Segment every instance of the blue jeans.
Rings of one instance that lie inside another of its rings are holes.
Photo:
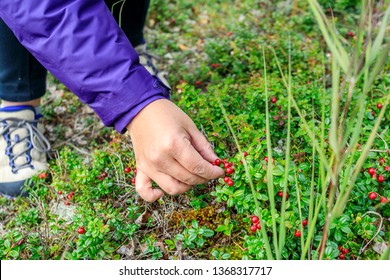
[[[25,102],[40,98],[46,93],[46,82],[47,70],[21,45],[12,32],[0,17],[0,100],[15,102]],[[125,33],[134,47],[142,43],[144,39],[143,34],[143,30],[146,17],[149,6],[150,0],[133,0],[126,1],[122,8],[122,28]],[[113,14],[118,23],[119,20],[119,11],[122,4],[118,3],[113,10]],[[119,1],[115,0],[104,0],[111,11],[112,5]]]

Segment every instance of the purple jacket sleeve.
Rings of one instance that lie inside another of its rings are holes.
[[[106,126],[114,126],[116,130],[122,133],[126,131],[126,127],[140,110],[153,101],[163,98],[169,99],[169,89],[162,84],[160,80],[152,76],[139,62],[137,54],[125,35],[115,21],[103,0],[0,0],[0,16],[15,34],[18,39],[47,69],[80,98],[82,102],[89,105],[99,116]]]

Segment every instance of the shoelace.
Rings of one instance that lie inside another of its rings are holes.
[[[16,118],[9,118],[5,119],[0,119],[0,136],[4,137],[7,143],[6,154],[10,159],[10,164],[13,173],[17,173],[18,169],[29,168],[35,168],[31,163],[32,159],[30,153],[31,149],[34,148],[38,151],[46,153],[50,151],[50,144],[48,141],[37,127],[38,120],[30,121],[20,119]],[[18,143],[23,141],[27,141],[28,143],[26,149],[22,150],[17,154],[13,154],[12,151],[13,147]],[[16,130],[21,128],[28,129],[28,135],[20,139],[16,134],[13,140],[10,135]],[[16,159],[25,154],[26,156],[26,163],[16,166],[15,161]]]
[[[157,60],[158,62],[159,58],[157,56],[153,55],[146,51],[139,51],[138,54],[139,57],[144,57],[146,59],[147,65],[147,66],[151,67],[155,75],[159,74],[158,73],[158,70],[156,66],[153,63],[153,59]]]

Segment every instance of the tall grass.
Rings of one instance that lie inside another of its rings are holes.
[[[297,112],[301,120],[301,126],[310,138],[312,145],[312,160],[319,158],[318,166],[313,163],[309,202],[309,227],[307,236],[303,236],[303,228],[301,224],[301,259],[310,259],[312,255],[310,251],[320,213],[325,217],[325,223],[322,230],[322,238],[315,254],[319,259],[323,259],[331,224],[342,214],[376,136],[387,107],[390,102],[390,93],[386,98],[366,143],[362,143],[363,151],[357,151],[357,145],[364,128],[363,122],[369,97],[369,92],[373,83],[382,71],[390,52],[390,43],[386,38],[390,14],[389,5],[377,25],[373,23],[374,0],[362,0],[360,19],[356,36],[357,40],[354,48],[351,52],[346,48],[332,21],[328,20],[321,7],[316,0],[307,0],[331,54],[331,73],[332,77],[331,96],[326,96],[325,84],[321,95],[331,100],[330,121],[330,131],[325,130],[325,104],[321,108],[321,132],[319,136],[315,134],[314,129],[310,124],[297,102],[293,89],[294,82],[291,74],[291,47],[289,51],[289,62],[287,75],[282,69],[275,51],[271,49],[275,56],[283,82],[288,94],[288,114],[284,190],[285,194],[289,186],[288,176],[290,169],[291,122],[293,109]],[[263,80],[266,100],[266,134],[268,161],[266,178],[272,224],[268,230],[271,232],[271,241],[264,225],[261,230],[267,253],[267,259],[281,259],[285,244],[286,232],[285,218],[286,200],[284,195],[282,202],[279,227],[277,227],[276,215],[278,211],[274,202],[275,192],[273,181],[272,146],[269,117],[266,62],[263,48],[264,66]],[[233,136],[239,152],[243,153],[221,102],[219,102],[227,124]],[[255,191],[245,159],[243,158],[245,170],[254,198],[256,197]],[[300,201],[299,183],[294,169],[297,198]],[[260,205],[255,199],[256,211],[262,221]],[[390,252],[388,248],[381,258],[388,258]],[[329,141],[330,152],[325,150],[325,141]],[[302,212],[298,213],[302,222]],[[314,174],[319,174],[318,179]],[[315,193],[321,194],[316,197]],[[364,86],[358,88],[359,84]]]
[[[390,14],[390,5],[386,10],[378,26],[372,24],[374,2],[370,0],[362,1],[360,20],[357,35],[356,47],[350,55],[344,47],[333,25],[326,17],[316,0],[308,0],[309,4],[333,57],[332,66],[331,124],[329,134],[329,141],[331,148],[331,152],[326,161],[329,167],[326,182],[328,194],[327,201],[326,217],[319,254],[319,258],[323,258],[330,226],[334,219],[340,216],[343,212],[355,183],[370,150],[385,112],[390,100],[390,94],[386,98],[380,113],[377,118],[374,126],[366,143],[356,162],[352,159],[356,156],[359,137],[364,129],[363,122],[369,91],[373,83],[382,70],[390,51],[390,43],[385,41],[385,36]],[[359,82],[364,84],[362,90],[358,90],[357,86]],[[357,100],[356,104],[352,104],[352,96]],[[295,110],[300,111],[297,106]],[[343,179],[340,178],[343,173]]]

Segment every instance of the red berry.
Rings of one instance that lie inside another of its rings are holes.
[[[277,101],[276,97],[272,97],[271,100],[272,103],[276,103]]]
[[[302,224],[304,227],[307,226],[308,222],[308,220],[306,219],[302,221]]]
[[[244,157],[248,156],[248,152],[245,151],[243,154]]]
[[[280,197],[283,197],[283,191],[278,191],[277,195]],[[287,200],[289,196],[289,195],[287,192],[285,196],[286,200]]]
[[[349,250],[346,248],[341,248],[341,253],[345,255],[348,254]]]
[[[381,196],[380,198],[380,202],[384,204],[388,202],[388,201],[387,197]]]
[[[225,162],[224,165],[225,168],[227,168],[231,167],[231,164],[229,162]]]
[[[371,200],[375,200],[377,198],[377,194],[374,192],[370,192],[368,196],[369,199]]]
[[[68,206],[70,205],[70,202],[69,201],[65,201],[64,204]]]
[[[212,68],[216,68],[220,67],[220,63],[215,63],[211,64]]]
[[[254,216],[251,217],[251,220],[253,224],[257,224],[259,221],[259,217],[254,215]]]
[[[390,171],[390,166],[386,166],[385,169],[385,171]]]
[[[218,158],[213,162],[218,166],[220,166],[221,162],[222,161]]]
[[[131,172],[131,168],[129,167],[127,167],[124,169],[125,173],[130,173]]]
[[[78,230],[79,235],[80,234],[84,234],[85,232],[85,228],[84,227],[80,227]]]
[[[377,174],[376,173],[376,169],[372,167],[368,169],[368,173],[371,175]]]
[[[385,181],[385,177],[383,175],[379,175],[378,177],[377,175],[377,180],[379,183],[383,183]]]
[[[378,161],[379,161],[379,163],[381,166],[385,164],[386,160],[384,158],[380,158]]]
[[[71,194],[70,195],[74,196],[75,192],[73,191],[69,193]]]
[[[234,170],[233,168],[229,167],[226,169],[226,173],[228,174],[232,174]]]
[[[60,191],[59,189],[58,194],[61,195],[62,193],[61,189]]]
[[[74,197],[72,196],[74,195],[68,194],[67,198],[70,200]]]
[[[297,236],[298,238],[301,237],[301,232],[298,230],[296,230],[294,234],[296,238]]]
[[[226,182],[226,183],[232,180],[231,179],[231,178],[227,176],[224,178],[224,182]]]
[[[233,186],[234,184],[235,183],[231,180],[230,180],[227,182],[228,186]]]
[[[133,173],[134,171],[134,174],[137,174],[137,169],[134,169]]]
[[[133,177],[131,181],[134,186],[136,183],[136,179],[134,178]]]
[[[380,103],[378,103],[377,106],[378,109],[382,109],[383,105]]]
[[[260,222],[255,224],[254,224],[259,231],[261,229],[261,225]]]
[[[265,157],[264,159],[267,163],[268,161],[268,157]]]
[[[47,174],[46,173],[42,173],[38,175],[38,178],[41,179],[46,179],[47,178]]]
[[[349,37],[354,37],[355,35],[356,34],[352,31],[348,31],[346,35]]]
[[[250,229],[252,232],[256,232],[257,230],[257,229],[256,225],[252,225],[250,228]]]
[[[345,255],[341,253],[339,255],[339,259],[344,260],[345,260]]]

